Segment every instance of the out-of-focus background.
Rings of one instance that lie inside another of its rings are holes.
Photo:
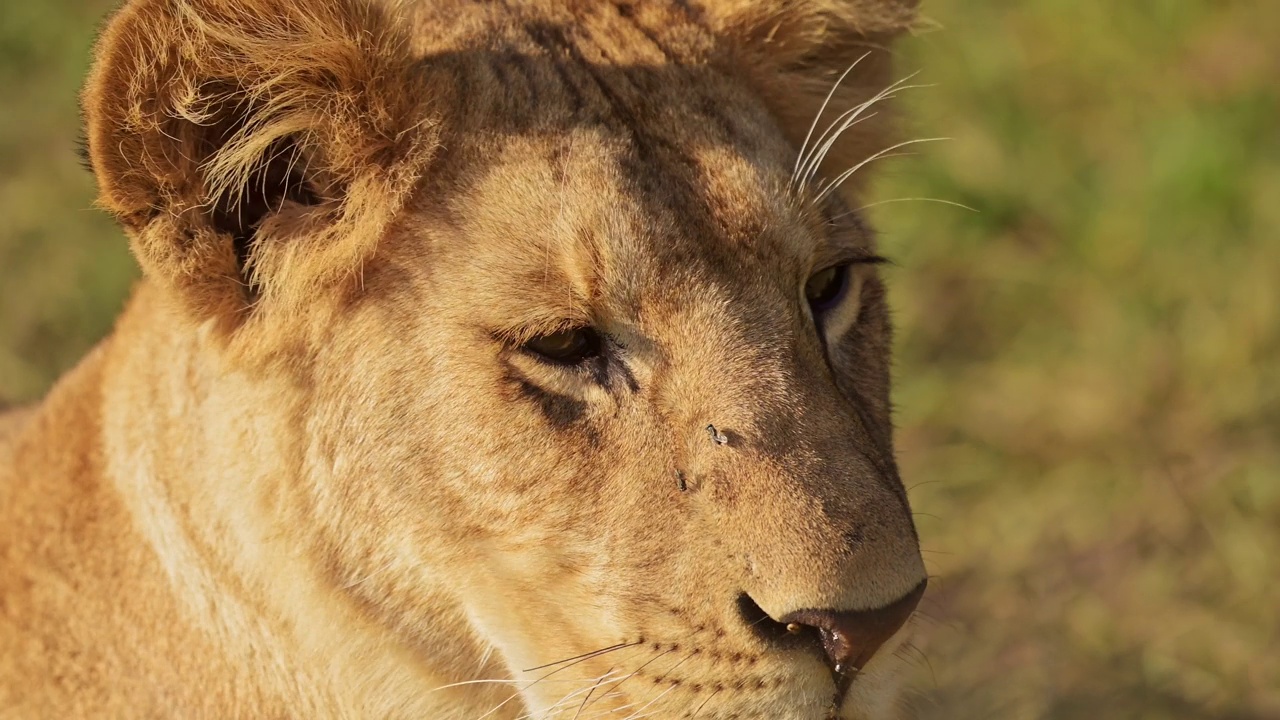
[[[912,134],[954,138],[887,166],[875,200],[929,198],[967,205],[973,212],[925,200],[889,201],[873,209],[889,256],[898,329],[897,396],[901,461],[934,580],[926,604],[928,635],[917,644],[916,712],[928,720],[1004,718],[1280,719],[1280,48],[1280,3],[1273,0],[925,0],[929,25],[902,46],[901,67],[933,85],[905,96]],[[33,400],[109,328],[136,273],[121,234],[91,204],[93,179],[77,165],[77,96],[96,24],[112,3],[99,0],[0,2],[0,366],[0,399]]]
[[[898,327],[899,453],[934,582],[925,610],[938,619],[922,651],[919,705],[925,718],[1280,719],[1280,1],[924,0],[924,10],[944,28],[909,41],[901,65],[938,86],[917,91],[907,103],[915,134],[954,137],[894,167],[880,187],[883,198],[928,197],[964,203],[977,213],[922,201],[877,207],[887,253],[899,263],[892,276]]]

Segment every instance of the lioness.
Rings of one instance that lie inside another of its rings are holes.
[[[899,653],[926,582],[912,519],[893,459],[889,402],[889,326],[872,237],[857,208],[859,167],[890,144],[878,102],[891,93],[887,43],[913,21],[910,0],[405,0],[132,0],[105,26],[83,97],[88,156],[104,205],[123,225],[145,276],[114,331],[37,406],[0,419],[0,711],[5,717],[360,718],[885,718],[898,715]]]

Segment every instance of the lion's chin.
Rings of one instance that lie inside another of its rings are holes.
[[[906,641],[894,641],[892,651],[874,660],[855,677],[841,698],[836,686],[828,677],[818,678],[815,670],[809,678],[798,676],[774,694],[735,697],[726,692],[711,696],[678,697],[680,686],[648,694],[643,687],[624,693],[606,684],[593,694],[570,691],[557,699],[540,698],[544,702],[531,702],[530,707],[539,708],[530,717],[558,718],[567,706],[575,710],[580,706],[588,708],[593,716],[617,713],[624,718],[635,712],[635,717],[671,718],[680,717],[733,718],[757,720],[896,720],[903,717],[905,704],[902,696],[909,664],[899,651]],[[725,679],[724,685],[727,690],[733,683]]]

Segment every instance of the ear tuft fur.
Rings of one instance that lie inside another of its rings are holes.
[[[132,0],[110,21],[98,44],[95,63],[82,97],[89,155],[99,183],[101,204],[115,214],[133,237],[135,253],[147,274],[179,290],[197,313],[238,316],[247,307],[246,278],[261,286],[265,298],[285,305],[304,301],[320,285],[357,269],[433,153],[439,120],[423,104],[425,78],[407,51],[407,40],[380,8],[364,0]]]

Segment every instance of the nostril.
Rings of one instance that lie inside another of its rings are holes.
[[[776,621],[770,616],[746,593],[742,593],[738,596],[737,604],[740,617],[749,629],[754,633],[767,640],[775,640],[787,634],[787,625]]]
[[[815,628],[821,637],[823,647],[833,671],[840,676],[861,670],[886,641],[905,625],[921,600],[927,584],[923,579],[914,589],[901,598],[883,607],[868,610],[850,611],[824,610],[801,610],[782,618],[780,623],[785,627],[790,623]]]
[[[798,648],[802,647],[822,651],[824,647],[822,636],[817,628],[792,621],[783,623],[775,620],[748,595],[744,593],[739,595],[737,602],[740,617],[749,630],[760,639],[779,648]]]

